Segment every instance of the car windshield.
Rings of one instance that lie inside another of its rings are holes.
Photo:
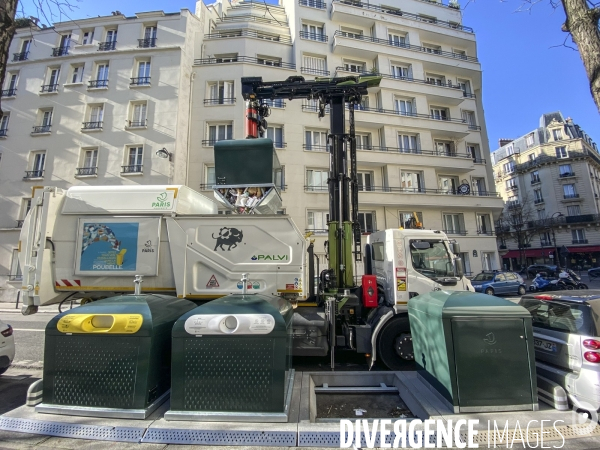
[[[494,274],[486,273],[480,273],[471,280],[473,281],[492,281],[494,277]]]
[[[439,277],[454,277],[454,266],[450,255],[443,241],[424,240],[418,241],[411,241],[410,249],[413,268],[418,272],[425,276],[434,280]],[[429,243],[429,248],[416,248],[416,246],[421,247],[426,247],[425,243]]]

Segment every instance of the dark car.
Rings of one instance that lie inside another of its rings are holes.
[[[527,272],[529,276],[533,277],[541,272],[545,272],[547,276],[554,277],[558,275],[558,269],[556,265],[535,264],[531,265],[527,268]]]
[[[482,292],[489,295],[511,294],[515,295],[524,295],[526,292],[526,287],[521,277],[517,274],[513,272],[496,271],[492,272],[485,271],[480,273],[470,280],[476,292]]]
[[[592,268],[588,269],[588,272],[587,272],[590,279],[596,278],[600,277],[600,267],[595,267],[597,268]]]

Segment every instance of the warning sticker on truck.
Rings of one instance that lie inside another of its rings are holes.
[[[207,288],[218,288],[219,286],[219,284],[214,274],[213,274],[206,285]]]
[[[405,279],[397,278],[397,291],[406,291],[406,281]]]

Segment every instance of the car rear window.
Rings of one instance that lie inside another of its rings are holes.
[[[589,305],[583,304],[574,304],[566,302],[554,301],[545,301],[534,299],[522,299],[520,303],[525,308],[531,313],[533,321],[533,326],[557,331],[594,336],[596,335],[596,326],[593,316],[595,315]]]

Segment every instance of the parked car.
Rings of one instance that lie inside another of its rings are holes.
[[[595,267],[597,268],[591,268],[587,271],[589,279],[591,280],[591,279],[600,277],[600,267]]]
[[[517,274],[513,272],[495,271],[491,272],[485,271],[480,273],[470,280],[476,292],[482,292],[489,295],[510,294],[524,295],[526,292],[526,287],[521,277]]]
[[[4,373],[8,369],[12,362],[14,358],[15,354],[15,346],[14,341],[13,330],[11,326],[5,323],[0,320],[0,375]]]
[[[577,291],[562,291],[540,294],[528,294],[522,297],[519,304],[527,309],[532,315],[537,374],[560,385],[566,391],[570,403],[579,411],[593,417],[590,413],[600,409],[600,338],[600,290],[589,290],[582,294]]]
[[[537,273],[541,272],[545,272],[547,276],[554,277],[558,275],[558,269],[556,265],[535,264],[531,265],[527,268],[527,272],[529,276],[534,277]]]

